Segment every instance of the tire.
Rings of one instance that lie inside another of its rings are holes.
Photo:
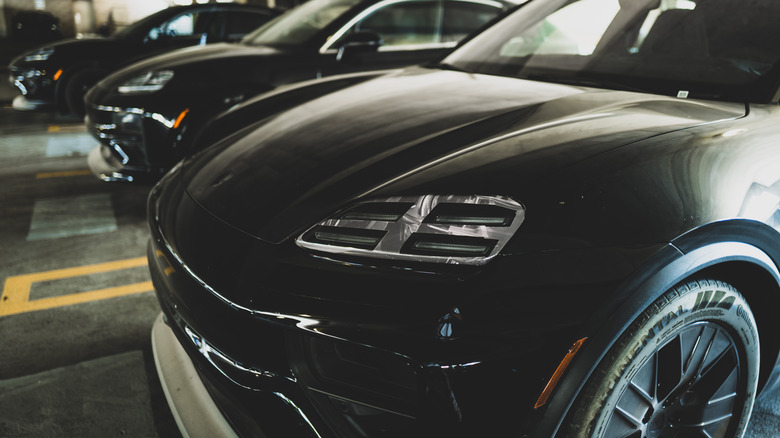
[[[608,438],[742,437],[748,424],[756,394],[759,365],[759,342],[755,319],[743,296],[733,287],[720,281],[704,279],[679,285],[663,294],[632,323],[597,367],[574,406],[574,417],[567,436]]]
[[[84,117],[86,112],[85,108],[84,99],[86,92],[106,75],[105,70],[90,68],[76,72],[68,81],[65,85],[65,93],[64,95],[69,113],[78,117]]]

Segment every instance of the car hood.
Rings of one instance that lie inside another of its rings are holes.
[[[217,218],[264,241],[278,243],[308,228],[356,199],[406,194],[461,194],[502,195],[523,198],[524,194],[536,190],[534,183],[592,157],[647,138],[701,124],[737,118],[745,114],[745,105],[684,100],[654,95],[537,82],[415,67],[352,85],[273,114],[184,162],[182,170],[183,183],[192,198]],[[279,92],[270,97],[248,102],[243,108],[263,114],[262,105],[279,105]],[[298,87],[287,93],[298,98],[305,89]]]
[[[188,67],[196,63],[213,63],[218,64],[223,61],[229,59],[259,56],[268,56],[280,53],[277,49],[265,46],[252,46],[235,43],[217,43],[201,46],[196,46],[179,49],[155,56],[130,65],[105,78],[99,85],[108,89],[114,88],[128,79],[148,71],[167,69],[180,69]]]
[[[13,59],[9,64],[11,66],[25,63],[24,58],[30,53],[43,48],[52,48],[56,49],[49,59],[50,62],[61,59],[67,60],[68,64],[72,63],[71,58],[75,57],[81,59],[89,56],[96,51],[106,50],[106,48],[111,46],[116,43],[112,38],[96,37],[75,38],[71,38],[45,44],[32,49]]]

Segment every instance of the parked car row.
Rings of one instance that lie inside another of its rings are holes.
[[[47,44],[13,59],[10,64],[11,82],[21,95],[13,102],[15,107],[21,109],[32,109],[44,107],[56,107],[59,111],[84,117],[84,98],[85,91],[110,73],[135,62],[173,49],[224,41],[236,41],[280,13],[265,7],[227,3],[169,7],[151,15],[127,27],[110,37],[74,38]]]
[[[774,316],[780,307],[780,102],[779,3],[769,0],[531,0],[491,21],[486,11],[507,6],[491,2],[313,0],[256,30],[238,45],[218,45],[175,52],[135,64],[106,78],[87,93],[88,125],[105,144],[89,158],[100,179],[126,181],[161,178],[148,195],[149,267],[162,312],[152,331],[153,348],[162,386],[184,436],[353,437],[450,436],[585,437],[743,437],[757,396],[780,385],[780,321]],[[416,55],[447,46],[447,7],[473,8],[460,23],[487,24],[447,55],[398,69],[401,48],[412,48]],[[388,31],[406,6],[435,19],[414,36]]]
[[[451,50],[459,40],[490,21],[508,7],[507,3],[491,0],[311,0],[247,36],[241,44],[216,44],[196,49],[171,52],[128,67],[100,82],[86,97],[88,112],[87,126],[104,145],[90,156],[90,166],[99,177],[108,181],[157,180],[185,155],[190,146],[188,142],[194,131],[215,115],[248,98],[286,84],[343,73],[393,68],[439,60]]]

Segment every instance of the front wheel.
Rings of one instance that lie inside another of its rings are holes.
[[[89,68],[77,72],[71,77],[65,85],[65,99],[67,106],[69,112],[78,117],[84,117],[86,110],[85,111],[84,97],[87,91],[104,77],[106,73],[103,69]]]
[[[755,320],[746,300],[734,287],[719,281],[704,279],[680,285],[662,295],[631,324],[598,366],[576,403],[569,436],[615,438],[742,437],[747,426],[756,394],[759,365],[759,342]]]

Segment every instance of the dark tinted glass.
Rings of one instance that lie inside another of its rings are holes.
[[[256,29],[270,19],[270,16],[265,14],[234,11],[227,12],[227,24],[225,37],[229,40],[234,40],[239,39],[249,33]]]
[[[776,19],[780,14],[780,2],[773,0],[679,0],[670,3],[653,0],[550,0],[530,3],[470,41],[446,59],[445,63],[467,71],[581,85],[650,92],[686,98],[717,99],[744,102],[767,102],[773,100],[780,69],[780,29]]]
[[[378,10],[357,24],[356,30],[368,30],[376,32],[382,37],[384,46],[437,43],[440,33],[438,15],[439,2],[405,2],[391,5]]]
[[[445,2],[444,7],[444,16],[442,36],[442,42],[458,41],[470,33],[484,25],[496,16],[500,11],[498,8],[482,4],[462,2]]]

